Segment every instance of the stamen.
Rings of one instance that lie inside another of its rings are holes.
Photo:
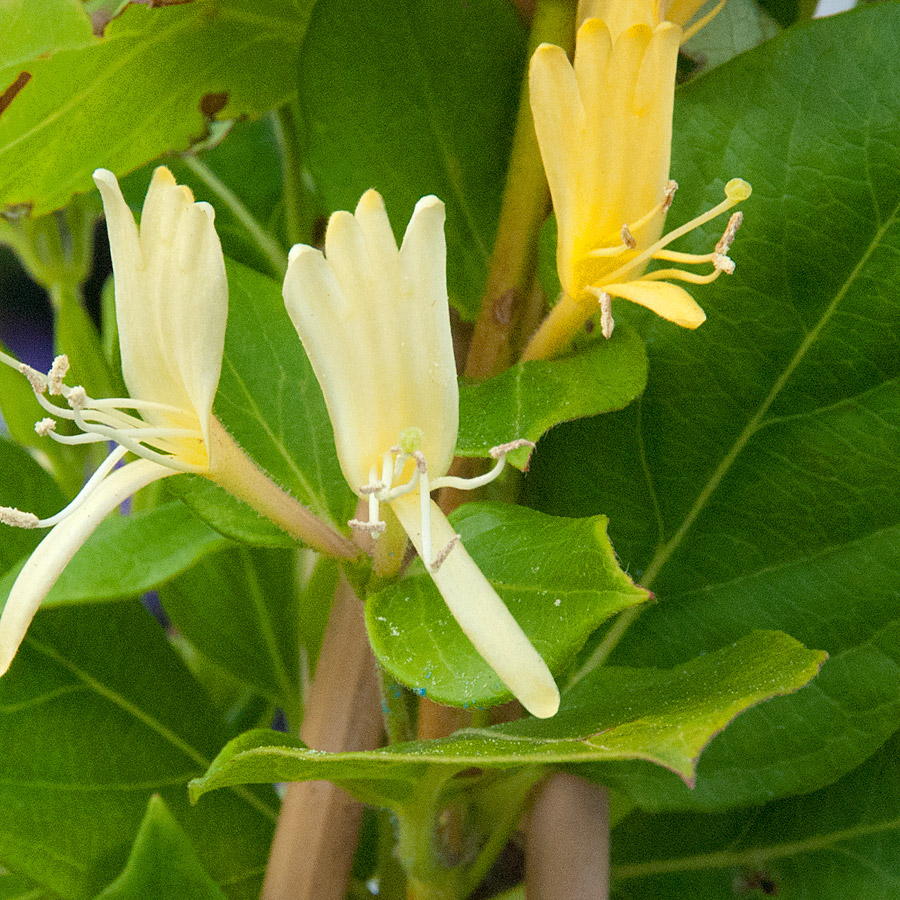
[[[358,490],[361,495],[366,496],[376,494],[386,489],[386,485],[381,481],[375,482],[365,485],[359,487]]]
[[[48,389],[51,395],[63,395],[66,389],[63,381],[70,368],[70,364],[67,356],[63,354],[56,357],[53,362],[47,378]]]
[[[615,323],[612,314],[610,294],[604,291],[599,294],[599,302],[601,310],[601,331],[605,339],[609,339],[613,332]]]
[[[493,447],[489,451],[490,458],[499,459],[516,450],[527,446],[533,450],[536,446],[535,442],[525,439],[515,439],[515,440]]]
[[[437,555],[430,567],[431,572],[433,573],[437,572],[452,550],[461,541],[461,535],[455,534],[454,536]]]
[[[429,478],[426,467],[424,471],[420,468],[416,469],[420,479],[420,511],[422,526],[422,548],[424,555],[423,562],[427,570],[431,568],[432,560],[431,510],[431,508]]]
[[[677,182],[671,179],[667,184],[662,205],[662,212],[667,213],[670,209],[679,186]]]
[[[126,447],[118,447],[108,455],[91,476],[73,500],[62,510],[53,516],[41,520],[37,523],[37,527],[50,527],[54,526],[77,510],[96,488],[109,474],[127,453]]]
[[[17,366],[18,370],[26,377],[39,399],[47,391],[47,376],[32,367],[22,363]]]
[[[722,255],[727,255],[735,239],[737,232],[741,226],[743,221],[743,212],[739,211],[731,215],[725,231],[717,244],[716,243],[715,252]]]
[[[427,462],[424,455],[420,450],[415,450],[412,455],[416,462],[416,466],[419,472],[424,475],[428,472]]]
[[[44,437],[55,431],[57,424],[55,420],[46,416],[35,424],[34,429],[39,436]]]
[[[713,264],[716,270],[724,272],[729,275],[734,273],[736,266],[735,262],[731,258],[726,255],[718,253],[714,255]]]
[[[65,398],[71,408],[76,414],[76,422],[78,421],[77,416],[85,407],[87,403],[87,394],[83,387],[78,386],[69,389]],[[52,369],[49,382],[51,396],[53,393],[62,394],[62,390],[56,391],[53,390],[53,373]]]
[[[495,446],[489,450],[489,455],[498,461],[494,467],[484,475],[467,478],[455,476],[444,476],[431,482],[431,490],[447,487],[455,488],[461,490],[472,490],[483,486],[495,480],[502,473],[506,460],[506,455],[514,450],[527,446],[532,448],[536,446],[534,442],[524,439],[517,439],[506,444]]]
[[[366,522],[354,518],[348,521],[348,525],[352,528],[369,534],[375,537],[382,534],[386,531],[387,526],[385,522]]]
[[[629,249],[635,249],[637,246],[637,242],[627,224],[623,224],[620,232],[623,244]]]
[[[39,527],[39,520],[37,516],[32,513],[22,511],[14,507],[8,507],[0,506],[0,522],[14,527],[30,529]]]

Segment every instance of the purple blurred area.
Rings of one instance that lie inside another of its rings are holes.
[[[0,339],[16,357],[42,371],[47,371],[53,360],[53,325],[52,312],[47,294],[32,281],[22,268],[12,251],[5,247],[0,247]]]

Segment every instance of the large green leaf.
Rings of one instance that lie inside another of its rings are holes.
[[[558,674],[598,626],[615,613],[646,601],[649,593],[636,587],[620,568],[606,534],[606,518],[572,519],[548,516],[517,506],[504,504],[466,504],[449,517],[463,543],[552,671]],[[510,697],[509,691],[472,645],[450,613],[430,575],[418,563],[410,576],[371,597],[366,604],[366,622],[377,659],[395,678],[436,701],[460,705],[495,703]]]
[[[717,201],[723,180],[740,174],[755,186],[734,251],[737,273],[695,293],[710,318],[694,333],[639,314],[632,316],[648,339],[650,377],[644,397],[623,412],[557,429],[543,440],[528,482],[530,501],[549,512],[609,514],[611,538],[625,566],[661,600],[630,629],[611,661],[627,665],[682,662],[757,627],[780,628],[833,655],[814,685],[743,720],[702,758],[696,792],[645,766],[615,775],[642,804],[718,808],[819,788],[861,763],[900,725],[900,538],[900,493],[893,489],[900,460],[900,135],[900,5],[884,3],[794,29],[691,83],[677,94],[672,174],[682,185],[670,215],[675,225]],[[687,251],[712,246],[716,231],[710,226],[682,242]]]
[[[536,441],[552,427],[564,421],[620,409],[640,395],[646,383],[647,363],[643,342],[632,329],[624,327],[617,330],[610,341],[600,340],[583,352],[558,360],[522,362],[496,377],[477,383],[463,382],[460,391],[460,424],[456,452],[459,456],[486,456],[490,448],[521,438]],[[510,454],[509,461],[522,468],[532,454],[529,449],[523,448]]]
[[[34,886],[33,882],[15,875],[0,874],[0,900],[55,900],[51,895]]]
[[[352,514],[356,502],[341,473],[334,448],[333,432],[320,388],[284,306],[280,283],[236,263],[228,262],[229,314],[222,372],[214,408],[215,415],[256,464],[279,485],[318,516],[344,526]],[[273,546],[294,546],[294,542],[272,523],[207,480],[198,477],[180,479],[184,500],[222,532],[241,540]]]
[[[772,696],[795,690],[816,675],[824,654],[808,650],[781,632],[755,632],[736,644],[672,670],[603,668],[595,671],[566,696],[558,714],[549,720],[526,719],[482,729],[465,729],[447,738],[392,746],[373,751],[332,754],[307,749],[298,741],[278,732],[251,731],[228,744],[205,775],[190,784],[194,800],[215,788],[248,783],[328,778],[366,801],[389,806],[406,802],[431,765],[460,771],[475,765],[480,768],[508,768],[530,765],[571,765],[597,760],[647,759],[672,769],[689,782],[693,781],[696,759],[705,745],[741,711]]]
[[[300,101],[307,120],[308,164],[329,209],[353,209],[364,190],[374,187],[383,193],[396,235],[402,236],[417,199],[434,193],[447,204],[448,281],[452,300],[467,319],[476,317],[492,249],[525,56],[525,36],[512,5],[504,0],[473,0],[464,4],[430,0],[318,0],[301,57]]]
[[[156,8],[132,3],[107,28],[101,41],[58,51],[47,58],[39,54],[0,69],[0,84],[4,90],[25,72],[32,76],[0,116],[0,205],[29,204],[37,215],[65,205],[72,194],[92,189],[91,171],[102,165],[121,175],[168,151],[185,149],[206,133],[209,114],[227,118],[258,114],[290,98],[299,51],[312,3],[287,0],[196,0],[190,3]],[[16,20],[16,26],[27,34],[45,25],[51,15],[43,4],[31,4]]]
[[[631,900],[659,900],[664,897],[701,897],[705,900],[731,900],[736,896],[828,900],[895,900],[900,870],[900,743],[896,737],[862,766],[832,786],[808,796],[781,801],[754,810],[728,814],[635,814],[615,829],[613,841],[613,897]]]
[[[150,800],[127,863],[121,875],[97,896],[96,900],[161,900],[167,898],[182,900],[226,900],[226,896],[202,867],[186,834],[158,795],[154,795]]]
[[[176,502],[125,517],[117,515],[102,522],[64,570],[44,601],[45,606],[80,604],[137,596],[158,586],[194,565],[208,554],[232,544],[205,524],[181,504]],[[0,581],[0,597],[4,602],[21,566],[17,564]],[[22,532],[42,536],[44,532]]]
[[[239,547],[209,556],[192,569],[163,587],[160,596],[163,606],[180,632],[199,650],[240,680],[254,687],[275,704],[288,711],[293,725],[299,696],[298,599],[294,576],[294,559],[291,551],[267,550]]]
[[[40,611],[8,673],[0,681],[0,865],[26,877],[65,900],[88,900],[117,876],[126,861],[151,793],[160,793],[193,844],[203,866],[232,900],[256,899],[277,809],[276,795],[239,788],[192,809],[186,802],[186,782],[207,769],[225,734],[200,690],[168,643],[161,628],[138,603],[121,603],[90,607],[64,607]]]
[[[2,4],[3,28],[0,32],[0,64],[4,69],[26,65],[39,56],[87,46],[95,42],[90,20],[80,0],[43,0],[39,6],[28,0],[5,0]]]

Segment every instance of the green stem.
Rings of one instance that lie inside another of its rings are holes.
[[[486,289],[469,352],[465,374],[473,378],[487,378],[504,370],[512,363],[514,355],[513,345],[518,336],[520,320],[527,306],[527,296],[536,264],[536,249],[539,232],[547,211],[549,194],[531,115],[527,72],[521,88],[518,114],[495,244],[491,260]],[[570,50],[573,41],[575,5],[571,0],[540,0],[535,11],[529,43],[529,57],[541,42],[550,42]]]
[[[279,279],[283,278],[287,265],[287,255],[284,249],[260,224],[240,198],[203,162],[198,157],[186,155],[182,160],[195,176],[201,180],[204,184],[243,226],[247,234],[265,259],[273,276]]]
[[[286,103],[276,111],[273,117],[274,129],[281,157],[286,230],[290,244],[309,243],[311,235],[311,224],[304,215],[301,200],[305,193],[303,183],[303,170],[299,150],[299,132],[293,106]]]
[[[408,700],[408,693],[404,687],[390,676],[385,669],[379,669],[383,716],[386,733],[390,744],[402,743],[415,740],[415,724],[411,715]]]

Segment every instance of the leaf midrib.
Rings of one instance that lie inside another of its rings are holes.
[[[641,582],[644,587],[649,588],[680,544],[738,457],[749,442],[764,425],[764,418],[808,352],[832,318],[846,295],[882,241],[886,232],[895,224],[900,211],[899,202],[884,223],[876,232],[870,244],[824,311],[814,328],[810,330],[762,403],[713,472],[672,538],[658,547],[646,570]]]

